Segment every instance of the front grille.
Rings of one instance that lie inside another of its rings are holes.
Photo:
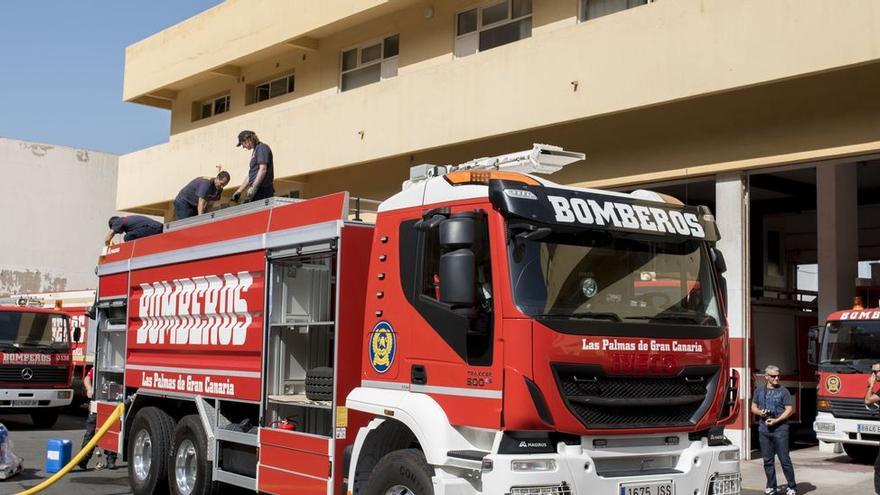
[[[33,383],[49,383],[66,382],[68,377],[68,368],[65,366],[31,366],[10,365],[6,366],[0,366],[0,382]],[[28,380],[23,379],[23,370],[30,369],[33,374],[32,378]]]
[[[675,376],[606,376],[599,365],[583,365],[556,364],[552,367],[564,399],[569,408],[587,428],[620,428],[694,425],[710,404],[717,386],[718,367],[688,367]]]
[[[875,420],[880,418],[876,413],[866,409],[863,399],[828,398],[831,404],[832,414],[836,417],[840,418],[859,419],[871,419]]]
[[[572,495],[572,491],[567,483],[564,482],[558,485],[522,486],[512,487],[506,495]]]

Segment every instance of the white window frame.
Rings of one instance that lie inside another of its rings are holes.
[[[483,9],[502,2],[498,0],[488,0],[468,7],[455,12],[453,19],[453,31],[455,35],[454,42],[454,52],[456,59],[474,54],[480,53],[479,46],[479,36],[481,32],[505,25],[515,23],[530,17],[533,17],[536,0],[532,0],[532,9],[529,14],[513,18],[512,17],[513,0],[504,0],[507,4],[507,18],[482,27]],[[458,23],[459,15],[475,9],[477,9],[476,30],[460,35],[458,32]],[[476,46],[472,53],[458,54],[459,44],[466,38],[476,38]],[[519,41],[526,38],[521,38]]]
[[[210,98],[199,102],[199,107],[198,120],[206,119],[220,114],[229,112],[231,103],[231,93],[227,93],[220,96]],[[226,108],[223,112],[215,113],[216,102],[222,99],[226,99]],[[205,105],[210,105],[211,111],[210,115],[203,115],[203,109]]]
[[[339,57],[339,68],[338,91],[343,92],[353,90],[363,86],[347,89],[343,89],[343,75],[350,73],[375,65],[380,65],[380,77],[378,82],[397,76],[398,70],[398,62],[400,50],[400,37],[399,33],[392,33],[341,49]],[[364,63],[361,62],[363,48],[364,49],[378,44],[380,47],[380,55],[378,59]],[[384,55],[385,40],[394,36],[398,36],[398,54],[387,58]],[[343,70],[344,54],[352,50],[357,50],[357,65],[353,68],[347,70]]]
[[[586,3],[591,0],[578,0],[578,23],[581,23],[591,21],[598,18],[588,19],[585,18],[586,14],[586,9],[585,11]],[[640,5],[633,7],[629,7],[621,11],[615,12],[616,13],[623,12],[635,8],[642,7],[645,5]],[[646,3],[649,4],[656,2],[658,0],[646,0]],[[609,15],[614,15],[612,14],[606,14]]]
[[[296,82],[295,71],[291,71],[281,76],[270,79],[253,85],[253,103],[259,103],[294,93],[296,88]],[[262,86],[269,86],[271,89],[271,84],[281,80],[285,80],[285,93],[273,97],[271,94],[264,100],[259,100],[258,95],[259,88]],[[294,86],[292,90],[287,90],[290,84],[292,78]]]

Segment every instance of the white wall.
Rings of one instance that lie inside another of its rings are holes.
[[[0,137],[0,175],[3,185],[0,195],[0,295],[19,292],[50,291],[95,288],[97,281],[94,270],[107,226],[107,220],[114,212],[117,176],[117,155],[87,150],[22,141]]]

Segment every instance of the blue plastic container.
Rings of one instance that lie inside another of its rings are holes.
[[[65,439],[49,439],[47,443],[46,466],[45,468],[47,473],[55,473],[61,470],[71,459],[72,447],[72,441]]]

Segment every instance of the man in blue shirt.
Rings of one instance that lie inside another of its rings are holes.
[[[764,493],[768,495],[775,495],[777,491],[777,484],[775,468],[775,457],[778,456],[787,482],[786,495],[796,495],[796,481],[789,451],[789,426],[786,421],[793,413],[793,405],[792,398],[788,390],[780,384],[780,369],[776,366],[770,365],[765,368],[765,375],[766,385],[756,389],[750,408],[753,415],[757,416],[759,421],[759,440],[767,483]]]
[[[225,171],[221,171],[215,178],[207,177],[198,177],[189,182],[178,194],[174,202],[175,217],[179,220],[202,214],[210,210],[214,202],[219,200],[222,194],[223,188],[230,182],[230,177],[229,173]]]
[[[274,164],[272,151],[269,146],[261,142],[253,131],[245,130],[238,134],[238,146],[252,151],[248,175],[236,192],[232,196],[233,201],[239,201],[243,192],[245,194],[244,202],[254,201],[274,196]]]
[[[116,234],[125,234],[123,240],[127,242],[140,238],[162,233],[163,229],[163,224],[159,222],[143,216],[137,215],[131,215],[123,217],[114,216],[109,219],[109,226],[110,230],[105,237],[105,245],[109,246]]]

